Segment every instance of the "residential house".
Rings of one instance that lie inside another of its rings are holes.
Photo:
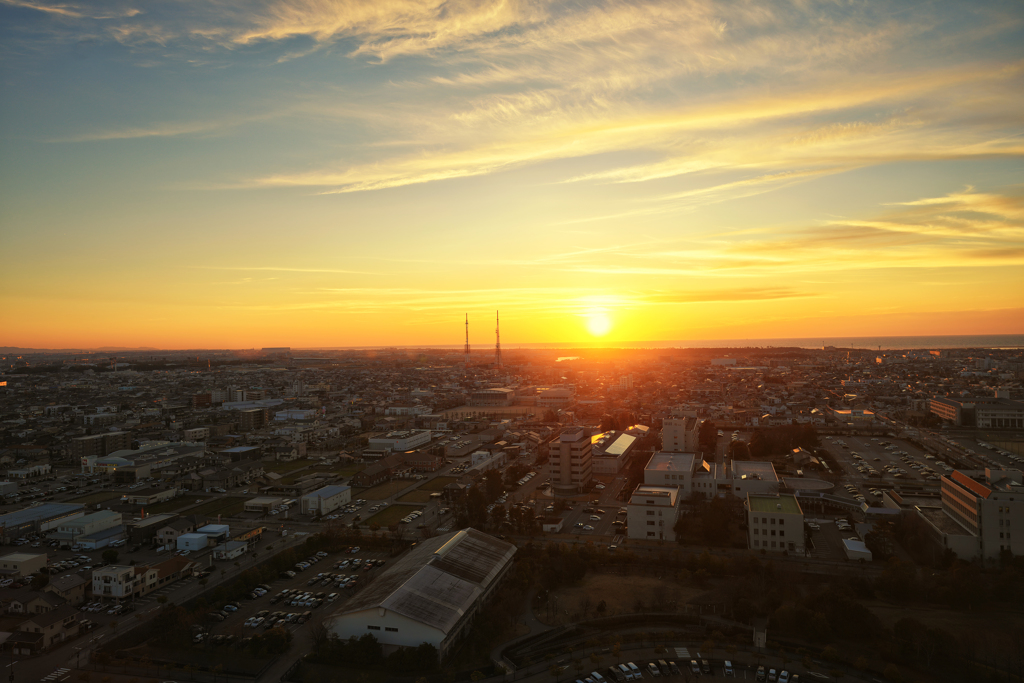
[[[43,636],[38,641],[28,644],[33,651],[44,649],[74,637],[78,634],[79,623],[77,617],[78,611],[75,607],[65,604],[52,610],[34,615],[17,626],[17,632]]]

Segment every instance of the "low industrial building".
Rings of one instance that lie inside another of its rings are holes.
[[[242,541],[231,541],[217,546],[212,551],[214,559],[219,560],[232,560],[237,558],[244,554],[248,551],[249,544]]]
[[[748,546],[755,551],[794,553],[802,556],[805,552],[804,539],[804,514],[797,498],[792,495],[766,495],[748,494],[746,504],[748,520]]]
[[[351,487],[342,485],[331,485],[319,489],[300,497],[300,508],[302,513],[322,516],[330,513],[351,502]]]
[[[249,512],[268,513],[282,502],[283,498],[273,497],[258,497],[245,502],[244,507],[244,511]]]
[[[161,514],[148,515],[137,521],[126,523],[126,534],[129,541],[136,544],[149,543],[156,545],[163,545],[162,540],[157,537],[159,531],[170,522],[179,516],[174,513],[159,513]]]
[[[121,527],[122,517],[121,513],[110,510],[104,510],[87,514],[61,523],[57,528],[56,533],[51,534],[50,538],[61,541],[67,540],[74,543],[77,538],[116,527]]]
[[[0,542],[7,544],[26,534],[31,533],[47,532],[58,527],[63,523],[84,515],[85,511],[84,505],[63,503],[48,503],[0,515]]]
[[[594,475],[617,475],[627,462],[638,441],[636,436],[624,432],[613,431],[591,436],[592,444],[592,470]]]
[[[230,533],[230,529],[229,525],[223,524],[207,524],[196,529],[195,533],[207,536],[211,543],[223,542],[229,538]]]
[[[123,526],[119,525],[105,529],[75,538],[73,541],[86,550],[95,550],[110,546],[116,542],[125,539],[126,534]]]
[[[389,651],[402,647],[416,647],[425,642],[436,647],[443,661],[453,647],[471,627],[476,617],[511,566],[516,549],[514,545],[474,529],[465,529],[425,540],[391,565],[361,592],[357,594],[343,607],[326,618],[324,623],[328,631],[343,639],[371,634]]]
[[[427,430],[405,430],[390,432],[380,437],[373,437],[369,439],[368,449],[390,452],[402,452],[412,450],[422,445],[429,443],[431,439],[431,432]]]
[[[210,537],[202,533],[191,533],[178,536],[176,540],[176,550],[188,550],[194,552],[204,550],[210,545]]]
[[[171,500],[180,494],[180,490],[176,488],[161,489],[159,488],[149,488],[127,494],[126,501],[129,505],[146,506],[155,504]]]
[[[38,572],[47,565],[47,554],[42,554],[20,553],[16,552],[0,557],[0,576],[12,578],[22,577]]]
[[[843,539],[844,550],[848,560],[863,561],[872,561],[872,554],[864,542],[858,539]]]
[[[190,457],[202,457],[205,452],[205,444],[182,442],[155,442],[146,444],[138,449],[130,449],[114,451],[105,456],[88,456],[80,459],[82,473],[91,473],[100,472],[112,474],[121,466],[149,466],[152,472],[156,472],[180,459]]]

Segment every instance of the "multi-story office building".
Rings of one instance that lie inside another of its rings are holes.
[[[750,548],[756,551],[781,552],[786,551],[800,555],[804,554],[804,514],[796,497],[792,495],[760,495],[751,493],[747,495],[746,505],[748,520],[748,543]]]
[[[693,453],[697,452],[699,445],[699,428],[702,420],[692,417],[675,417],[664,419],[662,429],[662,447],[664,451]]]
[[[573,495],[580,492],[590,481],[592,476],[592,444],[591,439],[583,428],[571,427],[562,430],[558,438],[549,443],[549,470],[552,487],[556,495]]]
[[[266,408],[253,408],[238,411],[238,427],[239,431],[246,432],[265,426],[269,421],[269,410]]]
[[[130,449],[132,442],[131,433],[124,431],[116,431],[75,438],[71,439],[71,455],[73,459],[80,459],[84,457],[95,456],[102,457],[118,450]]]
[[[674,528],[678,518],[678,504],[681,499],[680,489],[672,486],[655,486],[643,484],[637,487],[630,498],[627,509],[628,538],[640,540],[659,540],[676,541]]]
[[[664,486],[678,488],[682,497],[687,498],[692,494],[692,481],[695,463],[700,460],[692,453],[672,452],[660,452],[654,454],[645,467],[644,474],[644,484],[650,486]]]
[[[952,550],[964,559],[980,558],[997,560],[1005,550],[1017,555],[1024,554],[1024,479],[1020,470],[986,470],[976,471],[954,471],[950,476],[941,476],[941,495],[942,511],[958,525],[959,529],[933,521],[933,526],[941,535],[943,546]]]
[[[1011,400],[1004,397],[982,397],[958,399],[935,397],[930,400],[930,412],[957,426],[975,426],[982,429],[1024,429],[1024,402]]]

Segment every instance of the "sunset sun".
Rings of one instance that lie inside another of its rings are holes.
[[[587,330],[594,336],[600,337],[605,335],[611,330],[612,324],[610,317],[604,311],[593,311],[587,317]]]

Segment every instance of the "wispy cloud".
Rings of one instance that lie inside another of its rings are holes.
[[[325,268],[293,267],[281,266],[226,266],[216,265],[212,266],[190,265],[189,268],[207,270],[234,271],[264,271],[279,272],[312,273],[354,274],[365,275],[373,274],[365,271]]]

